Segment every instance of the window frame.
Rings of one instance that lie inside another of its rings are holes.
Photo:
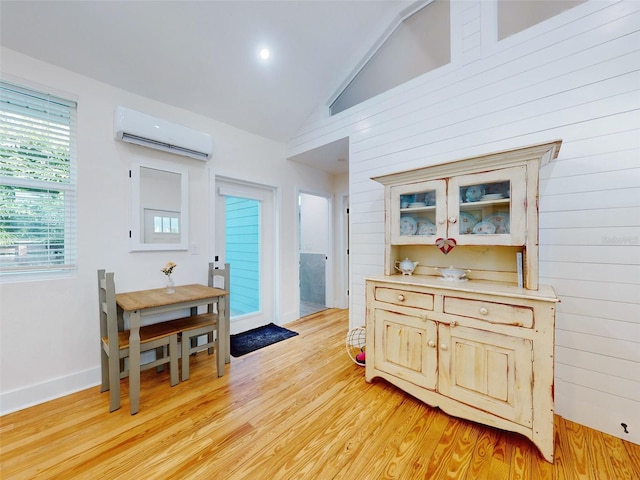
[[[0,217],[0,233],[4,230],[7,237],[24,221],[27,232],[14,238],[14,258],[8,261],[0,259],[0,282],[39,279],[50,277],[69,276],[77,271],[78,255],[77,228],[77,102],[68,94],[53,93],[49,88],[30,85],[22,80],[5,78],[0,81],[0,116],[4,124],[0,132],[0,172],[1,202],[5,202],[4,218]],[[39,208],[31,226],[20,214],[15,192],[23,191],[22,208]],[[39,245],[33,257],[27,258],[29,245]],[[20,242],[24,248],[25,258],[20,261]],[[26,165],[33,166],[33,171],[28,173],[21,169]],[[0,239],[0,250],[10,244]],[[60,206],[51,204],[60,195]],[[45,221],[52,217],[58,220],[49,224]],[[42,131],[42,135],[34,135],[38,128]],[[19,159],[12,168],[12,158]],[[28,139],[25,135],[34,136],[35,140]],[[20,117],[24,118],[24,123],[19,125]],[[39,146],[33,150],[33,143]]]

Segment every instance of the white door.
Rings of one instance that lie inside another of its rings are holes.
[[[216,198],[215,249],[214,254],[220,267],[229,262],[231,271],[230,288],[231,335],[273,322],[276,323],[274,306],[275,288],[275,246],[274,235],[275,225],[274,202],[275,190],[269,187],[239,182],[220,177],[216,179],[217,194]]]

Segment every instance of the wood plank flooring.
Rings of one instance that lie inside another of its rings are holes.
[[[129,414],[126,379],[122,384],[122,409],[108,413],[108,393],[99,393],[99,386],[0,418],[0,478],[7,479],[257,479],[369,480],[386,479],[640,479],[640,446],[616,438],[556,417],[555,464],[546,463],[526,437],[454,418],[425,405],[381,380],[368,385],[364,380],[364,370],[349,359],[344,345],[348,327],[348,311],[329,309],[286,325],[301,335],[239,358],[233,358],[223,377],[217,378],[214,357],[203,352],[192,358],[191,378],[171,389],[167,372],[146,371],[142,373],[141,410],[135,417]]]

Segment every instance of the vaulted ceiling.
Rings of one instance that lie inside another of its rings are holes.
[[[413,2],[368,0],[214,1],[60,1],[1,0],[0,5],[0,42],[5,47],[137,94],[201,114],[268,138],[285,142],[294,135],[316,108],[326,105],[380,37]],[[262,62],[257,53],[264,45],[272,51],[270,61]]]

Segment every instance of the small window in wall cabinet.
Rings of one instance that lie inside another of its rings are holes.
[[[555,16],[580,4],[587,0],[498,0],[497,5],[498,27],[498,40],[501,40],[524,30]]]
[[[425,73],[449,63],[451,58],[450,45],[450,0],[434,0],[403,19],[391,34],[373,54],[332,104],[330,108],[331,115],[336,114]]]

